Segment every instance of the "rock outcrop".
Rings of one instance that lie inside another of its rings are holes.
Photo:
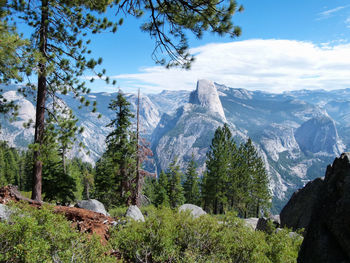
[[[308,151],[314,153],[325,153],[339,155],[343,150],[343,146],[338,136],[338,134],[334,120],[327,116],[320,116],[311,119],[302,124],[295,132],[295,137],[300,147],[304,151]]]
[[[212,81],[201,79],[203,80],[198,80],[196,90],[191,93],[189,102],[192,104],[197,104],[208,110],[210,112],[219,115],[226,123],[226,118],[224,112],[218,93],[214,83]]]
[[[291,228],[295,230],[303,228],[306,229],[311,219],[311,215],[314,207],[317,204],[320,193],[324,183],[323,179],[318,178],[313,181],[309,182],[304,188],[300,189],[293,194],[291,198],[282,210],[280,214],[281,226]]]
[[[105,209],[104,205],[100,202],[98,200],[92,199],[88,199],[90,200],[82,200],[78,202],[75,206],[79,208],[81,208],[93,211],[93,212],[100,213],[106,216],[107,215],[107,211]]]
[[[197,218],[203,215],[207,214],[201,207],[191,204],[184,204],[179,207],[179,212],[186,211],[190,211],[190,212],[193,217],[193,218]]]
[[[145,222],[144,216],[143,215],[139,208],[135,205],[130,205],[128,209],[125,215],[125,216],[134,220],[137,221]]]
[[[259,218],[256,226],[256,230],[262,231],[268,233],[272,233],[272,231],[280,226],[279,217],[273,216],[267,218],[265,217],[263,217]]]
[[[12,212],[6,205],[0,204],[0,221],[7,221],[9,220],[12,213]]]
[[[283,209],[283,213],[281,213],[281,222],[285,224],[285,219],[288,215],[292,216],[293,212],[298,213],[292,221],[295,225],[306,226],[306,234],[299,253],[298,262],[303,263],[311,263],[315,262],[322,263],[343,263],[350,262],[350,160],[350,153],[343,153],[340,157],[335,159],[332,165],[327,167],[325,178],[323,180],[317,179],[295,194],[287,205],[289,208]],[[302,217],[301,213],[307,214]],[[308,203],[303,205],[303,202]]]
[[[256,230],[257,225],[259,220],[259,218],[245,218],[244,220],[243,218],[244,224],[244,225],[253,229],[254,230]]]

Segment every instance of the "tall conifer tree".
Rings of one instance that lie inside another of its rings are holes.
[[[167,188],[168,190],[168,179],[167,174],[163,171],[160,172],[156,187],[156,193],[155,202],[156,206],[168,206],[169,204],[169,198]]]
[[[168,184],[167,191],[169,199],[169,203],[172,208],[174,208],[178,206],[183,204],[185,200],[183,188],[181,183],[183,176],[182,172],[180,171],[180,167],[177,163],[177,158],[175,158],[170,164],[166,173],[167,178],[168,180]]]
[[[116,204],[123,204],[130,205],[132,200],[132,194],[135,187],[136,167],[137,144],[136,139],[135,132],[132,131],[132,124],[131,120],[135,116],[131,113],[130,104],[125,98],[120,90],[118,93],[116,100],[112,100],[108,108],[115,112],[115,118],[107,126],[113,129],[106,138],[107,150],[103,157],[107,163],[110,174],[103,174],[103,176],[112,177],[106,180],[112,182],[108,187],[110,192],[119,196],[114,196],[113,200],[116,200]],[[96,169],[96,190],[102,192],[108,191],[104,189],[105,183],[103,178],[99,178],[101,169]]]
[[[243,155],[245,159],[247,177],[248,175],[250,181],[248,190],[250,195],[247,207],[250,216],[260,217],[262,209],[266,211],[269,208],[271,195],[268,186],[269,182],[267,174],[264,163],[253,144],[252,140],[249,137],[247,141],[243,147]]]
[[[194,158],[194,154],[192,153],[191,161],[189,162],[185,175],[185,177],[183,185],[184,190],[185,202],[191,204],[200,205],[200,197],[199,184],[199,180],[198,175],[196,171],[197,166],[195,161]]]
[[[229,180],[228,177],[229,176],[228,172],[230,161],[232,142],[232,135],[227,124],[226,123],[223,127],[219,127],[215,132],[209,152],[207,154],[207,159],[206,163],[207,169],[207,174],[204,183],[203,190],[203,194],[205,197],[206,207],[210,209],[214,214],[222,213],[224,209],[227,204],[227,197],[225,189],[226,189]]]
[[[34,150],[34,159],[32,199],[41,201],[42,181],[42,166],[41,149],[43,145],[45,133],[46,114],[50,113],[47,107],[47,97],[51,96],[53,100],[58,99],[57,92],[64,94],[68,92],[73,92],[76,97],[80,97],[80,101],[84,104],[85,98],[81,97],[81,93],[89,93],[84,81],[80,78],[86,69],[94,69],[96,64],[101,63],[102,59],[97,60],[91,59],[89,60],[85,55],[90,52],[86,46],[90,41],[84,38],[88,30],[96,33],[109,28],[116,30],[117,24],[111,22],[106,19],[100,20],[93,16],[91,11],[101,12],[105,11],[108,1],[68,1],[46,0],[23,1],[13,0],[7,4],[7,9],[11,15],[23,20],[28,26],[32,28],[31,41],[31,52],[37,61],[36,72],[38,79],[37,85],[35,131],[34,141],[35,145]],[[98,73],[100,77],[104,72]]]

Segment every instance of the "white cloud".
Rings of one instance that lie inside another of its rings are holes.
[[[235,88],[244,88],[252,90],[263,90],[273,92],[279,92],[298,89],[329,89],[350,88],[350,44],[326,45],[319,46],[309,42],[305,42],[289,40],[263,40],[251,40],[207,45],[192,49],[191,52],[197,54],[191,70],[173,69],[167,69],[157,66],[140,69],[139,73],[117,75],[112,77],[116,79],[122,88],[134,88],[141,87],[143,92],[153,92],[165,89],[172,90],[179,90],[184,89],[193,90],[198,79],[205,78]]]
[[[350,17],[348,17],[345,21],[345,23],[348,29],[349,27],[350,29]]]
[[[335,13],[336,13],[350,6],[348,5],[344,5],[346,6],[341,6],[331,9],[324,11],[318,14],[320,17],[321,18],[325,18],[329,17]]]

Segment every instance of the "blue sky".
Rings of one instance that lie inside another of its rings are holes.
[[[242,36],[238,38],[220,37],[207,32],[200,41],[189,34],[191,51],[197,54],[196,59],[191,71],[176,69],[167,70],[155,64],[151,57],[154,46],[154,42],[147,33],[141,32],[139,28],[143,19],[138,20],[130,17],[125,17],[124,22],[115,35],[107,33],[95,35],[92,41],[91,49],[96,57],[103,57],[103,68],[107,69],[107,74],[118,81],[116,87],[106,85],[103,81],[96,81],[91,85],[92,91],[116,91],[119,87],[126,91],[134,91],[139,87],[143,93],[158,92],[164,89],[194,89],[197,79],[205,78],[235,88],[257,89],[273,92],[281,92],[285,90],[302,89],[334,89],[350,87],[350,2],[345,0],[242,0],[238,4],[243,4],[245,12],[236,14],[233,18],[234,23],[242,27]]]
[[[117,80],[118,86],[127,91],[132,91],[140,87],[143,92],[157,92],[163,89],[195,89],[196,79],[205,78],[236,88],[258,89],[273,92],[296,89],[332,89],[350,87],[350,2],[342,0],[285,0],[281,1],[271,0],[247,0],[239,2],[245,7],[245,12],[236,14],[233,18],[234,23],[242,27],[243,34],[240,38],[219,37],[209,33],[204,35],[203,39],[198,40],[190,36],[190,42],[193,52],[197,53],[197,60],[190,71],[175,69],[167,70],[156,65],[151,58],[154,43],[146,33],[142,33],[139,29],[140,21],[128,18],[115,36],[98,36],[93,41],[93,49],[95,54],[104,57],[104,66],[107,70],[108,75],[112,76]],[[96,91],[114,91],[113,87],[105,86],[103,82],[97,82],[92,89]]]

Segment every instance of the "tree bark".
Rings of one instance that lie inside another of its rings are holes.
[[[40,149],[43,143],[44,136],[45,120],[45,114],[46,94],[47,90],[46,69],[46,64],[44,60],[39,63],[38,84],[36,112],[35,132],[34,143],[40,146],[34,152],[34,161],[33,178],[32,199],[40,202],[42,198],[41,194],[42,192],[42,167],[43,165],[40,159],[41,156]],[[39,50],[41,54],[44,58],[46,57],[47,43],[48,21],[48,0],[42,0],[41,11],[41,20],[40,31]]]
[[[142,188],[141,181],[142,181],[140,177],[141,176],[140,171],[140,154],[139,135],[139,119],[140,99],[140,90],[138,90],[138,94],[137,111],[137,121],[136,140],[137,147],[136,160],[136,187],[134,197],[133,204],[139,207],[141,206],[141,192]]]
[[[64,174],[66,174],[66,159],[65,155],[66,153],[66,149],[64,145],[62,148],[62,162]]]

